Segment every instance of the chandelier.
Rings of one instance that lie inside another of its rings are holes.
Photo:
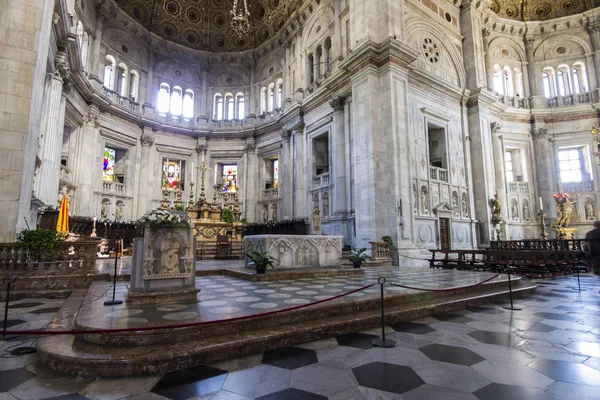
[[[250,20],[249,22],[250,13],[248,10],[247,0],[233,0],[233,8],[231,11],[232,23],[232,27],[235,32],[240,39],[244,37],[248,33],[250,26]],[[238,7],[238,1],[243,3],[243,8],[241,3]]]

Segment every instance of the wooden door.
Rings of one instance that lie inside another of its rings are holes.
[[[439,218],[440,240],[440,247],[442,251],[450,251],[450,229],[449,218]]]

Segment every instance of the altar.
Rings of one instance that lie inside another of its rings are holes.
[[[275,268],[321,267],[330,266],[339,266],[342,253],[342,236],[308,235],[252,235],[244,237],[244,246],[245,254],[254,251],[258,251],[263,252],[268,251],[270,256],[276,260],[274,264]],[[246,255],[245,263],[246,267],[250,261]]]

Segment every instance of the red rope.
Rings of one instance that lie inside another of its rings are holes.
[[[370,284],[360,288],[325,299],[301,305],[259,314],[256,314],[220,320],[206,321],[183,324],[172,325],[154,326],[135,328],[105,329],[71,330],[40,331],[32,330],[11,330],[3,331],[4,334],[13,335],[54,335],[77,334],[103,334],[110,333],[137,332],[155,330],[173,329],[209,325],[220,323],[226,323],[267,316],[299,309],[338,299],[374,286],[374,284]]]
[[[458,290],[465,289],[478,286],[482,284],[492,280],[499,276],[502,273],[499,273],[485,280],[475,284],[466,286],[458,287],[443,289],[435,289],[419,288],[403,285],[391,283],[389,283],[393,286],[401,287],[403,288],[422,291],[441,292],[453,291]]]

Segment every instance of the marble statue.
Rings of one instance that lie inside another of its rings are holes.
[[[265,204],[263,206],[263,222],[266,223],[268,222],[268,206],[269,205]]]
[[[531,219],[531,217],[529,205],[527,201],[524,201],[523,204],[523,219],[526,221],[530,221]]]
[[[454,217],[459,217],[459,213],[458,196],[457,192],[453,192],[452,197],[452,205],[453,213]]]
[[[273,204],[272,207],[272,219],[270,219],[274,222],[277,222],[277,213],[278,209],[277,204]]]
[[[108,219],[108,218],[110,203],[109,201],[104,201],[102,202],[101,215],[101,220],[105,220]]]
[[[501,207],[497,194],[496,194],[493,199],[490,199],[489,203],[491,208],[492,218],[492,222],[494,225],[498,224],[501,220]]]
[[[424,185],[421,189],[421,194],[420,194],[423,213],[428,214],[429,212],[429,207],[427,194],[427,190],[425,186]]]
[[[313,209],[312,213],[313,231],[319,231],[321,227],[320,228],[321,219],[320,212],[318,195],[313,196]]]
[[[520,220],[519,219],[519,216],[517,203],[516,200],[513,200],[511,204],[511,218],[516,221]]]
[[[167,232],[160,246],[161,254],[161,264],[162,272],[172,272],[179,268],[179,258],[180,246],[178,242],[172,238],[171,232]]]
[[[329,215],[329,198],[328,193],[325,193],[323,196],[323,216],[326,217]]]
[[[586,220],[595,220],[595,213],[594,204],[592,200],[587,200],[585,204],[585,216]]]
[[[121,221],[123,216],[123,203],[118,201],[116,205],[115,218],[117,221]]]
[[[462,211],[463,217],[468,217],[468,202],[466,193],[463,193],[462,196]]]
[[[417,195],[417,188],[416,184],[413,183],[413,210],[414,214],[418,214]]]

